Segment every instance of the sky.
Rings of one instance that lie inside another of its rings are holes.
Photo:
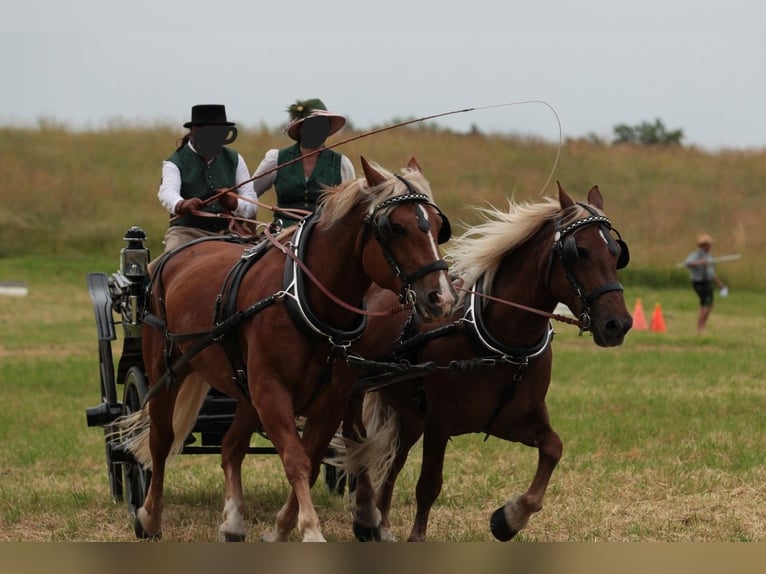
[[[125,4],[90,0],[28,0],[16,3],[0,0],[4,4],[0,30],[0,125],[35,126],[44,121],[61,123],[73,129],[99,129],[116,124],[178,124],[180,134],[194,104],[223,103],[245,138],[247,127],[283,127],[287,121],[286,107],[297,99],[320,97],[331,111],[345,114],[356,129],[369,129],[408,119],[468,109],[436,120],[441,125],[459,130],[473,127],[553,140],[593,136],[611,140],[618,124],[633,126],[659,119],[668,130],[683,130],[683,143],[710,150],[766,148],[766,4],[760,0],[713,2],[694,0],[538,0],[403,1],[326,0],[319,2],[280,0],[257,1],[137,0]]]

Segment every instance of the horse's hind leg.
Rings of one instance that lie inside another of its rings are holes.
[[[443,482],[443,466],[446,449],[449,438],[449,432],[435,432],[437,429],[427,427],[424,433],[423,442],[423,456],[420,476],[416,488],[416,516],[408,540],[410,542],[422,542],[426,540],[426,530],[431,508],[439,495]]]
[[[530,446],[538,445],[538,465],[530,487],[525,493],[515,496],[494,512],[490,520],[490,526],[492,533],[498,540],[505,541],[511,540],[518,532],[526,526],[531,515],[541,510],[544,496],[552,474],[562,455],[563,445],[559,435],[548,426],[546,413],[541,423],[535,440],[530,442],[522,441]]]
[[[222,467],[225,479],[225,498],[223,514],[223,521],[218,530],[218,540],[228,542],[244,541],[246,537],[246,526],[244,518],[245,508],[241,476],[242,464],[250,443],[250,439],[258,424],[257,414],[251,404],[247,401],[238,401],[233,420],[229,429],[224,436],[222,443]]]
[[[397,479],[407,460],[410,450],[422,435],[422,429],[417,425],[410,426],[401,424],[399,430],[399,443],[395,457],[384,481],[378,491],[376,502],[381,515],[380,532],[380,539],[385,542],[397,541],[390,528],[390,519],[394,489]]]
[[[142,507],[138,510],[134,525],[135,533],[138,538],[160,538],[162,527],[162,514],[164,507],[164,499],[163,495],[165,466],[174,440],[172,415],[177,393],[178,385],[171,390],[161,392],[151,399],[148,406],[150,419],[149,445],[152,463],[152,475],[147,494]]]

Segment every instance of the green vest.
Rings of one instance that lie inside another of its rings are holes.
[[[323,192],[322,185],[335,186],[341,184],[341,154],[325,149],[318,154],[314,169],[308,180],[305,179],[302,162],[298,161],[279,169],[274,184],[278,207],[314,211],[316,207],[316,201]],[[278,166],[301,156],[300,147],[297,143],[292,146],[279,151],[278,158]],[[283,214],[275,213],[274,220],[281,219],[286,226],[296,223],[297,219],[288,217]]]
[[[224,147],[221,154],[208,164],[203,157],[194,152],[188,145],[184,145],[167,159],[178,167],[181,177],[181,195],[185,200],[197,197],[204,200],[215,194],[215,190],[224,187],[233,187],[236,183],[236,172],[238,164],[238,152]],[[215,232],[226,229],[229,223],[228,219],[203,217],[187,214],[178,217],[170,222],[171,226],[177,225],[197,228]],[[216,201],[204,207],[202,211],[213,213],[220,213],[224,211],[221,205]]]

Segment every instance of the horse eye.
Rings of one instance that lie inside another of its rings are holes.
[[[392,223],[391,226],[391,230],[394,235],[404,235],[406,230],[404,226],[400,224],[396,223]]]
[[[588,259],[589,257],[587,250],[578,246],[577,249],[578,259]]]

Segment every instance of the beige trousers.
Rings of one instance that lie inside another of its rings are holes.
[[[192,241],[203,237],[228,235],[230,233],[227,228],[219,232],[213,232],[192,227],[178,226],[170,226],[167,230],[164,238],[165,252],[171,251],[183,245]],[[158,260],[156,258],[149,263],[148,268],[150,274],[153,272],[155,262]]]

